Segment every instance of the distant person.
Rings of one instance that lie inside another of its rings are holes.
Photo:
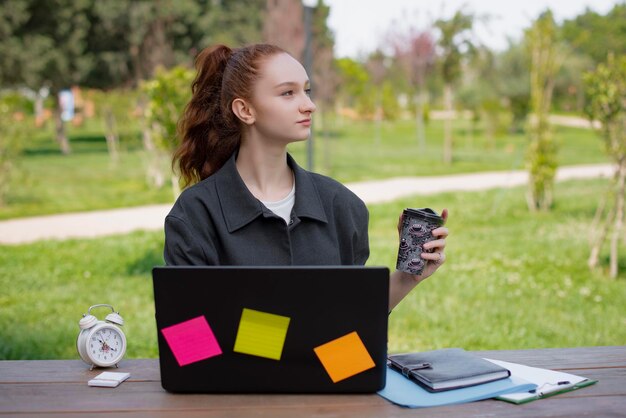
[[[175,154],[173,164],[178,166],[187,186],[166,218],[164,258],[168,265],[364,265],[369,256],[368,227],[368,211],[363,201],[336,180],[301,169],[287,151],[287,144],[309,138],[315,105],[310,98],[310,86],[306,71],[300,63],[281,48],[265,43],[234,49],[219,45],[203,50],[196,59],[197,75],[192,85],[192,95],[179,124],[180,146]],[[434,273],[445,261],[444,251],[448,229],[441,227],[433,231],[434,240],[425,246],[422,258],[429,261],[422,275],[416,276],[396,271],[390,275],[390,310],[421,281]],[[441,215],[447,219],[447,209]]]

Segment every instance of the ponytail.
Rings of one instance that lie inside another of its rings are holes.
[[[221,168],[234,151],[239,147],[241,140],[241,123],[231,109],[232,102],[236,98],[250,99],[254,81],[258,78],[260,59],[285,51],[273,45],[258,44],[233,50],[223,44],[204,49],[197,57],[195,63],[197,74],[191,86],[192,98],[186,106],[178,124],[178,135],[180,139],[180,145],[174,154],[172,163],[173,169],[178,164],[185,187],[206,178]]]

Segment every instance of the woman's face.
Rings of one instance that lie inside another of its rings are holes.
[[[310,136],[312,119],[311,115],[317,109],[310,97],[310,86],[308,77],[305,70],[301,64],[287,53],[281,53],[270,57],[261,64],[260,71],[260,76],[253,89],[251,102],[254,113],[254,126],[261,135],[265,138],[287,144],[291,142],[305,140]]]

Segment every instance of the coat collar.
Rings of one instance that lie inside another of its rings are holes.
[[[235,164],[238,151],[235,151],[222,168],[215,173],[215,182],[219,200],[228,231],[231,233],[247,225],[259,216],[270,217],[276,216],[251,194],[238,172]],[[329,223],[316,186],[313,180],[311,173],[299,167],[291,155],[287,153],[287,163],[294,173],[296,186],[295,202],[292,214],[298,218],[308,218],[325,223]]]

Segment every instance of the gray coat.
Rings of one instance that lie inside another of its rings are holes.
[[[294,172],[296,186],[295,201],[289,224],[268,209],[249,192],[235,166],[237,151],[222,168],[209,177],[185,190],[178,199],[165,220],[165,240],[164,257],[167,265],[364,265],[369,256],[368,229],[368,211],[362,200],[340,183],[330,178],[304,170],[287,154],[287,163]]]

